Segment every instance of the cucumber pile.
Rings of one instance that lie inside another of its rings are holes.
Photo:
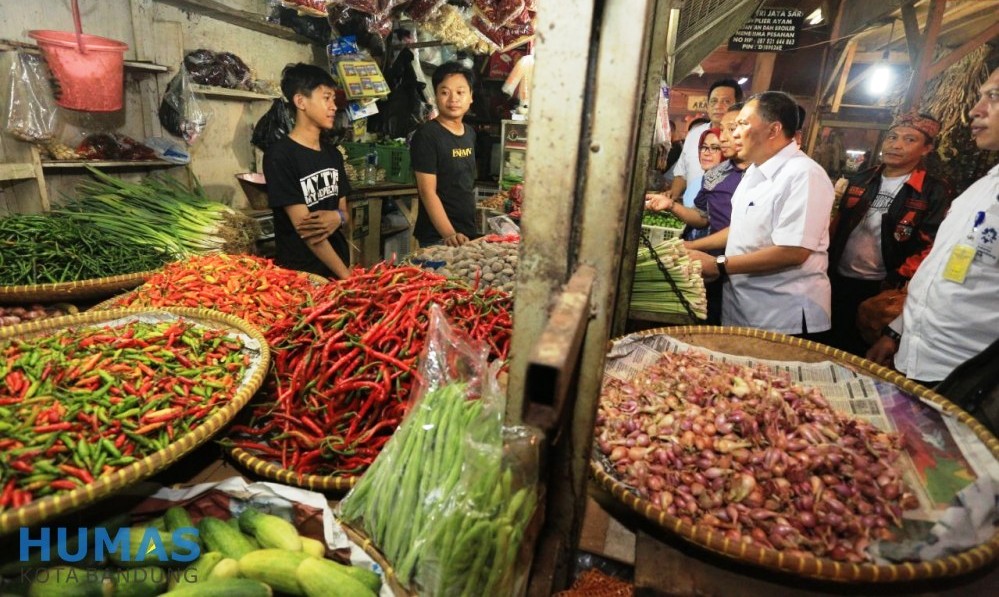
[[[323,542],[299,535],[294,525],[280,517],[248,508],[237,517],[226,520],[211,516],[202,517],[196,525],[183,507],[175,506],[147,525],[129,527],[129,540],[124,549],[110,552],[109,569],[94,569],[102,564],[84,561],[68,565],[61,563],[50,568],[39,562],[13,562],[0,568],[0,574],[14,574],[31,581],[14,593],[38,597],[94,596],[99,597],[142,597],[156,595],[175,597],[269,597],[275,593],[303,597],[328,596],[333,586],[337,595],[348,597],[373,597],[381,590],[381,577],[375,572],[325,559],[326,546]],[[200,556],[185,564],[156,557],[152,544],[169,552],[181,544],[200,546]],[[30,568],[30,573],[21,574],[21,567]],[[94,541],[91,536],[88,540],[92,550]]]

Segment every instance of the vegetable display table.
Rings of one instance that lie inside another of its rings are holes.
[[[352,191],[348,196],[348,222],[347,237],[350,247],[350,265],[370,266],[382,260],[382,237],[381,230],[382,210],[385,199],[393,199],[404,215],[409,225],[406,229],[397,231],[396,234],[406,234],[409,238],[407,245],[410,251],[415,250],[415,242],[411,236],[418,208],[418,195],[416,186],[390,183],[379,183],[374,185],[354,185]]]

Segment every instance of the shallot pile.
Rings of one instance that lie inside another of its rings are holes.
[[[899,525],[903,510],[917,507],[917,500],[906,488],[894,463],[899,455],[900,436],[875,429],[871,424],[833,411],[818,390],[793,385],[787,377],[776,376],[762,367],[755,368],[712,361],[705,355],[693,351],[665,355],[631,383],[608,377],[603,386],[596,428],[597,448],[610,462],[609,472],[662,510],[688,523],[712,527],[731,540],[749,542],[789,554],[812,555],[850,562],[868,561],[867,548],[871,541],[892,538],[891,525]]]

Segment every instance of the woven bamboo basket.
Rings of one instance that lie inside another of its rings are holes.
[[[230,454],[239,465],[260,477],[278,482],[311,490],[339,494],[344,494],[356,484],[358,477],[353,475],[337,476],[313,475],[301,475],[283,467],[279,464],[258,457],[245,450],[234,447],[230,449]]]
[[[188,319],[205,326],[242,333],[253,339],[261,348],[248,376],[229,401],[201,422],[199,426],[164,448],[142,459],[96,479],[93,483],[45,497],[21,507],[0,512],[0,536],[22,527],[39,524],[55,516],[95,502],[154,474],[175,462],[214,435],[234,417],[261,385],[270,363],[270,351],[261,349],[267,344],[260,332],[239,318],[205,309],[165,308],[161,309],[121,309],[48,319],[0,329],[0,341],[12,338],[23,338],[72,326],[95,325],[131,316],[136,317],[146,314],[167,313]]]
[[[0,303],[7,304],[16,304],[28,302],[62,302],[74,300],[95,299],[111,296],[139,286],[156,271],[144,271],[108,277],[61,283],[51,283],[32,285],[0,286]]]
[[[414,597],[418,594],[410,589],[405,587],[398,578],[394,569],[387,561],[384,556],[365,534],[353,528],[349,525],[341,521],[338,521],[350,541],[358,546],[382,568],[384,575],[385,581],[392,590],[396,597]]]
[[[988,542],[955,555],[928,561],[886,565],[845,563],[823,558],[789,555],[776,550],[730,540],[706,526],[688,524],[658,508],[608,473],[596,459],[590,464],[597,483],[612,494],[621,504],[663,529],[711,551],[743,562],[817,579],[855,583],[894,583],[959,576],[985,566],[999,557],[999,530]],[[999,458],[999,441],[971,416],[943,397],[887,368],[837,349],[780,334],[745,328],[701,326],[684,326],[650,330],[633,335],[638,337],[666,335],[688,344],[730,354],[766,359],[812,362],[833,361],[875,378],[889,382],[911,395],[932,403],[970,428],[987,447],[994,457]]]

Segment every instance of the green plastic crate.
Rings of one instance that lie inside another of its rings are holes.
[[[378,161],[378,167],[386,171],[385,181],[403,184],[415,184],[415,179],[410,162],[409,148],[402,146],[393,146],[374,144],[373,147],[376,153]],[[362,169],[366,163],[366,157],[372,146],[368,143],[361,143],[346,142],[341,143],[348,154],[348,162]]]

